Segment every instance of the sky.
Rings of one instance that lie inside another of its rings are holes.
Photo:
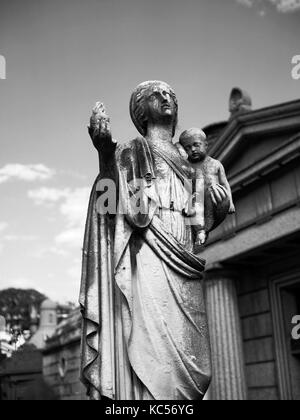
[[[300,1],[292,0],[46,0],[0,0],[0,55],[6,59],[6,79],[0,82],[0,288],[12,287],[35,288],[58,302],[77,301],[80,282],[82,238],[90,189],[98,172],[97,154],[92,146],[87,133],[87,126],[91,109],[96,101],[103,100],[111,117],[113,136],[120,142],[128,141],[138,135],[129,117],[128,105],[131,92],[140,82],[151,79],[165,80],[174,88],[179,100],[179,126],[177,136],[185,129],[228,119],[228,102],[231,89],[236,86],[246,89],[251,95],[255,109],[300,98],[300,82],[291,79],[292,57],[300,54]]]

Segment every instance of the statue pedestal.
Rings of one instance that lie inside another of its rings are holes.
[[[212,381],[207,399],[214,400],[245,400],[247,395],[244,368],[240,322],[235,281],[236,273],[232,271],[217,267],[207,271],[205,276],[206,280],[207,307],[212,356],[212,371],[213,369]]]

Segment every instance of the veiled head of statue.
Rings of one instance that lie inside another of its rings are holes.
[[[159,81],[148,81],[139,85],[134,91],[131,97],[130,104],[130,114],[133,122],[140,133],[144,136],[147,134],[147,128],[150,121],[153,123],[159,123],[172,124],[174,137],[178,119],[178,102],[174,91],[167,83]]]

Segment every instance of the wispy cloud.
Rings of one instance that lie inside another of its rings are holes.
[[[80,278],[81,270],[81,259],[77,258],[72,260],[72,266],[67,270],[67,274],[73,279],[79,282]]]
[[[279,13],[289,13],[293,12],[300,11],[300,0],[234,0],[238,3],[242,5],[250,8],[253,7],[258,7],[259,11],[263,11],[265,6],[269,5],[273,5]]]
[[[4,248],[8,243],[13,244],[14,247],[16,243],[32,242],[37,240],[39,236],[31,235],[25,235],[17,233],[18,234],[7,232],[9,225],[7,222],[0,222],[0,254],[2,253]]]
[[[56,203],[62,199],[66,199],[69,195],[71,192],[71,190],[67,188],[63,189],[51,188],[43,187],[38,189],[30,190],[28,192],[28,197],[33,200],[36,205],[47,205],[51,204]]]
[[[4,222],[0,222],[0,233],[4,231],[8,226],[8,223]]]
[[[64,247],[61,247],[56,245],[50,246],[41,246],[37,249],[34,250],[31,255],[35,258],[38,259],[44,259],[45,257],[49,257],[49,255],[53,255],[61,257],[68,257],[72,254],[70,252],[71,250]]]
[[[244,6],[246,6],[250,8],[251,7],[254,5],[254,1],[256,0],[236,0],[236,2]]]
[[[72,228],[68,228],[55,237],[55,241],[57,245],[65,246],[80,247],[82,246],[83,242],[84,226],[82,225],[77,227]]]
[[[287,13],[289,12],[293,12],[299,10],[300,10],[300,0],[269,0],[270,2],[274,4],[279,12]]]
[[[15,163],[17,164],[8,164],[1,168],[0,169],[0,185],[11,180],[17,180],[30,182],[37,181],[42,181],[50,179],[55,175],[55,171],[49,168],[43,164],[32,164],[26,165]]]
[[[20,289],[34,288],[35,286],[32,279],[25,277],[19,276],[21,277],[3,278],[1,280],[1,289],[10,288],[22,288]]]
[[[34,241],[38,239],[38,237],[34,235],[19,235],[9,234],[11,235],[6,235],[2,238],[6,241],[11,242],[25,242],[30,241],[28,242]]]
[[[47,297],[48,293],[45,289],[43,282],[41,282],[40,278],[38,279],[21,275],[19,276],[7,276],[2,273],[1,274],[1,282],[0,289],[3,290],[8,288],[27,289],[33,289],[37,290],[41,293],[45,294]],[[58,287],[57,290],[59,290]]]
[[[49,207],[57,213],[57,218],[60,216],[64,222],[64,228],[53,237],[53,242],[47,247],[41,248],[36,256],[38,258],[43,258],[47,255],[52,254],[63,257],[69,261],[68,267],[65,272],[64,277],[66,280],[63,286],[60,286],[60,301],[63,296],[67,296],[69,301],[71,299],[77,300],[79,289],[81,270],[81,250],[83,242],[84,233],[87,210],[90,192],[90,187],[78,188],[73,189],[71,188],[46,188],[44,187],[28,191],[28,196],[36,205]],[[70,288],[72,291],[70,296]]]
[[[3,232],[7,229],[8,225],[8,223],[4,222],[0,222],[0,255],[2,252],[4,247],[3,246],[3,242],[2,244],[3,238]]]
[[[70,191],[70,192],[63,202],[60,209],[62,214],[64,215],[67,220],[70,227],[72,227],[86,223],[85,222],[87,209],[91,187],[84,187],[82,188],[78,188]]]
[[[81,247],[82,245],[84,230],[87,209],[90,191],[90,187],[84,187],[82,188],[73,189],[67,188],[62,189],[48,188],[42,188],[28,191],[28,197],[32,199],[36,205],[49,205],[54,204],[58,205],[58,212],[64,217],[65,223],[65,229],[56,236],[55,240],[56,245],[55,249],[57,254],[61,246],[61,254],[63,255],[63,249],[65,246],[72,247]]]

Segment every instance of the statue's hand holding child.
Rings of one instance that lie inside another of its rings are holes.
[[[204,229],[202,230],[201,230],[197,233],[195,242],[195,246],[203,246],[206,242],[208,237],[207,233]]]

